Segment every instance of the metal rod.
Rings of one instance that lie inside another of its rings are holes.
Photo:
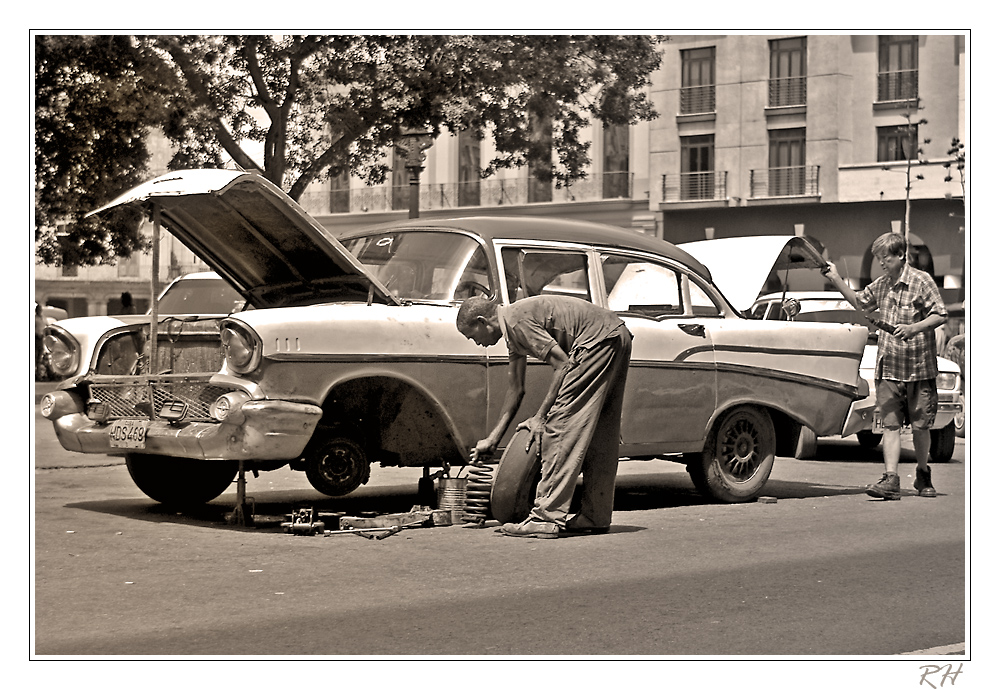
[[[153,236],[151,281],[150,342],[150,359],[147,374],[156,374],[158,367],[158,299],[160,238],[160,205],[154,202],[153,209]]]

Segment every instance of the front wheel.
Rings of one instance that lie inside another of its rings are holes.
[[[344,437],[330,437],[309,445],[304,455],[306,476],[312,486],[317,490],[329,496],[343,496],[353,491],[370,479],[370,465],[364,449],[354,440]]]
[[[688,470],[695,485],[703,495],[722,502],[733,503],[751,501],[760,494],[772,470],[776,451],[775,431],[771,418],[767,412],[755,406],[745,405],[726,412],[714,426],[701,456],[693,459],[688,465]]]
[[[882,434],[877,434],[869,430],[865,430],[857,432],[856,436],[859,443],[863,448],[870,450],[876,449],[882,441]]]
[[[238,461],[211,461],[142,454],[126,454],[126,465],[132,480],[143,493],[154,500],[167,505],[192,506],[203,504],[221,495],[232,483],[238,471]]]

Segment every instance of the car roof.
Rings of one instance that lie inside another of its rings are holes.
[[[496,240],[529,240],[574,242],[601,247],[630,249],[654,253],[676,260],[688,266],[706,279],[711,280],[711,274],[707,267],[685,251],[670,243],[634,230],[593,222],[567,219],[529,216],[464,216],[466,217],[413,219],[386,223],[348,232],[337,237],[342,241],[383,232],[405,230],[453,230],[474,233],[489,242]]]

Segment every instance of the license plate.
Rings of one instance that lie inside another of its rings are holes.
[[[116,448],[144,449],[149,420],[133,419],[115,420],[110,426],[109,432],[110,446]]]
[[[874,416],[873,425],[873,431],[883,431],[883,423],[880,415],[877,411]]]

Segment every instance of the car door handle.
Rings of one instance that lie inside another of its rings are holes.
[[[705,332],[705,326],[701,324],[677,324],[680,329],[689,335],[703,338],[706,337]]]

